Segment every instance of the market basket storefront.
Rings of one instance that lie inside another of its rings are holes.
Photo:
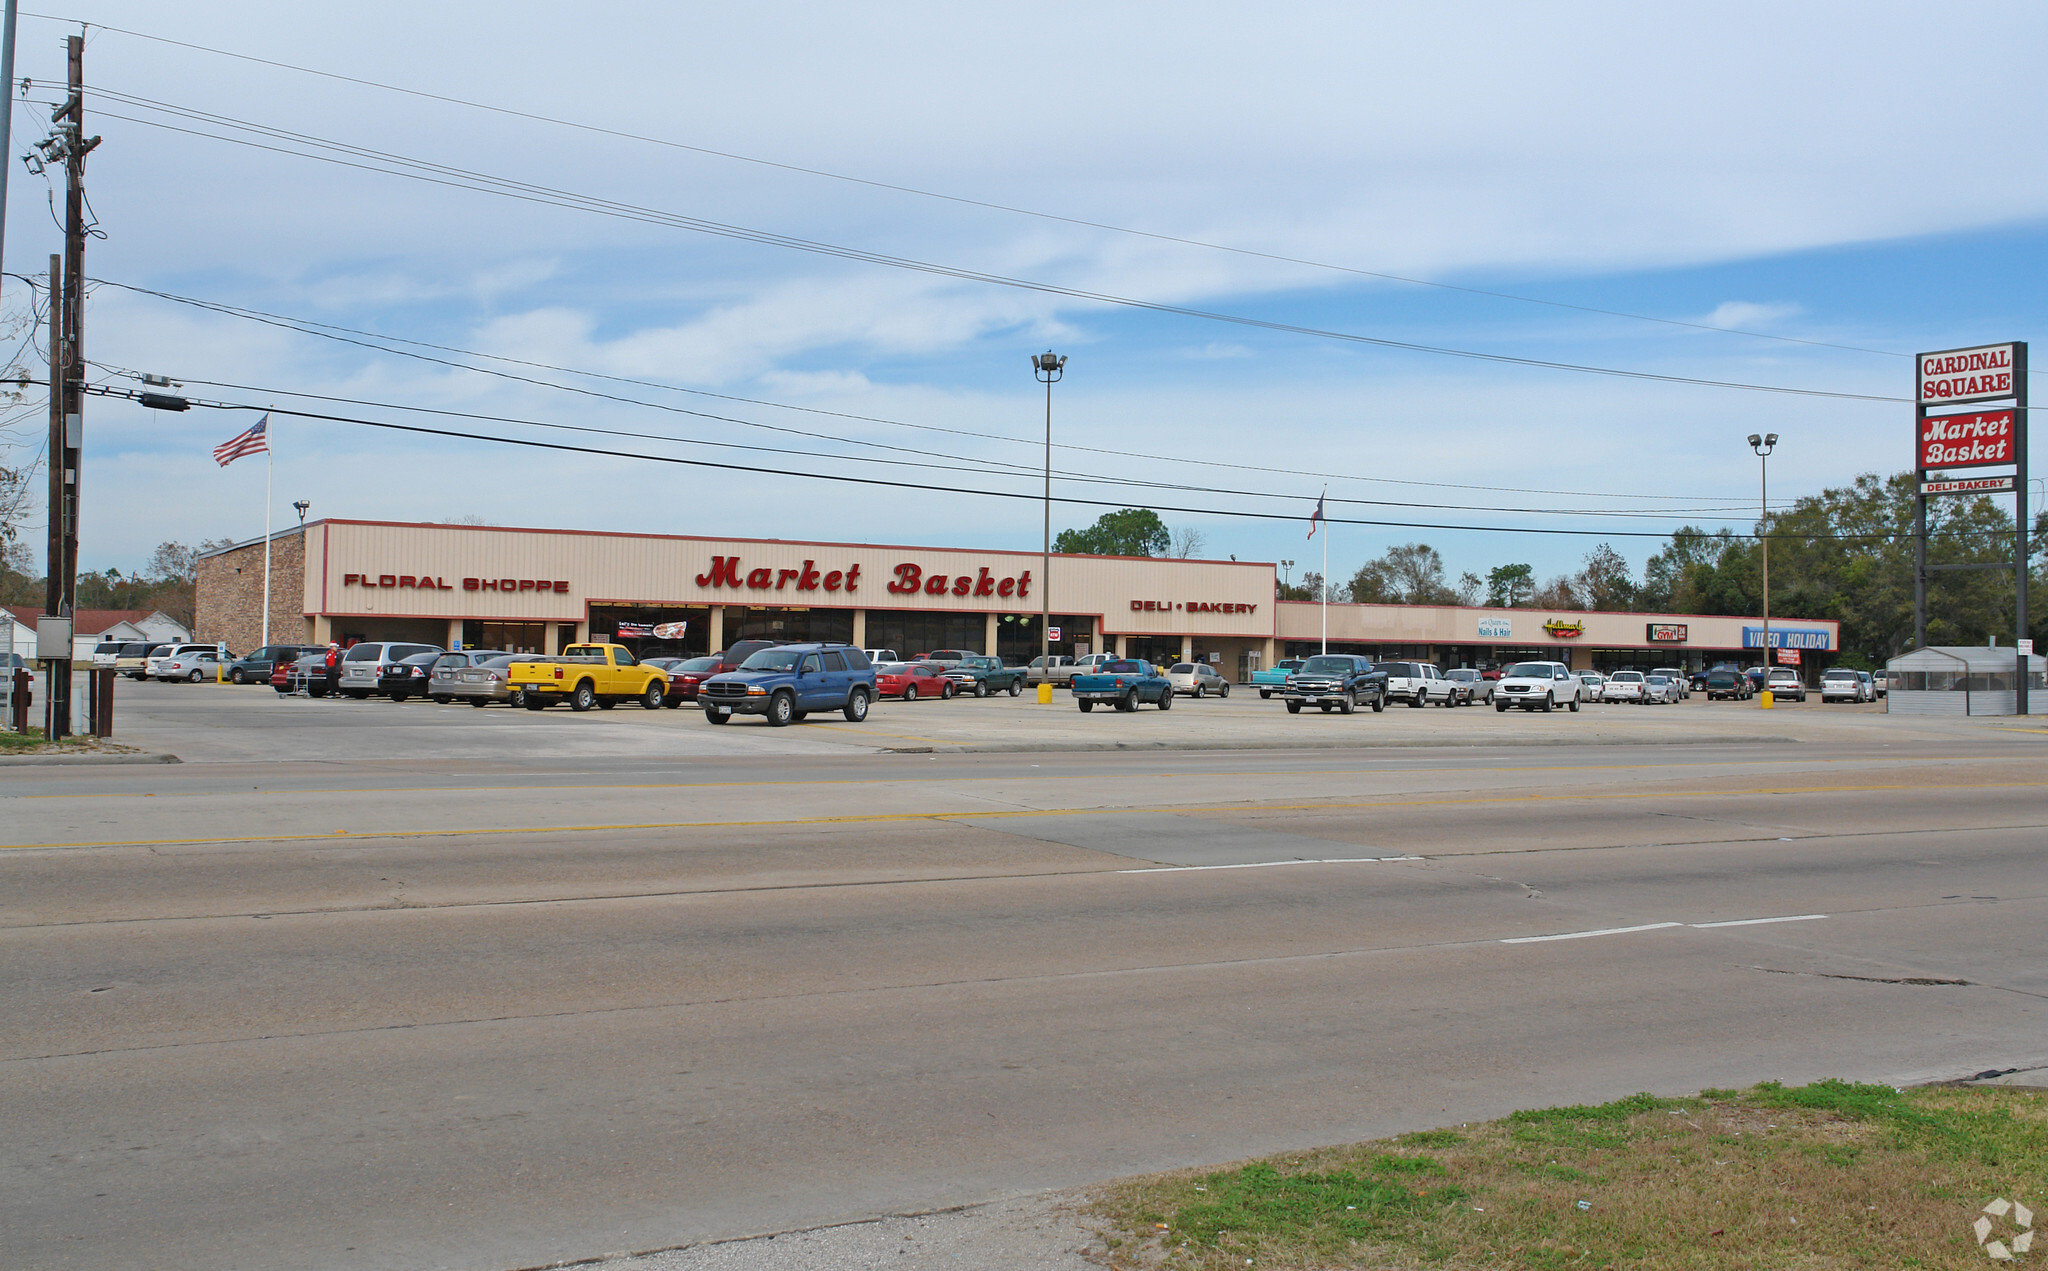
[[[706,654],[743,639],[834,640],[911,656],[946,648],[995,654],[1014,666],[1038,656],[1042,633],[1059,656],[1112,652],[1165,664],[1200,660],[1239,682],[1284,656],[1314,653],[1326,635],[1331,650],[1456,667],[1556,659],[1582,670],[1761,662],[1763,634],[1755,619],[1691,615],[1560,613],[1526,609],[1279,602],[1273,563],[1063,555],[966,549],[325,519],[292,529],[294,569],[272,593],[271,638],[312,643],[392,640],[548,654],[582,639],[617,640],[642,656]],[[198,567],[196,637],[244,650],[260,643],[263,542],[259,539],[204,554]],[[1811,676],[1840,648],[1837,623],[1788,618],[1773,621],[1769,643],[1783,661],[1798,649]]]
[[[1069,656],[1142,647],[1152,657],[1271,655],[1274,567],[1269,563],[1055,555],[1048,562],[1038,553],[324,519],[303,527],[305,568],[298,596],[280,595],[272,606],[273,635],[314,643],[398,639],[550,653],[581,639],[617,640],[643,656],[704,654],[742,639],[833,640],[914,655],[943,647],[993,653],[1014,664],[1038,656],[1045,603],[1050,598],[1052,651]],[[239,629],[249,625],[251,561],[262,558],[261,540],[210,553],[200,561],[200,626],[222,630],[231,646],[254,644]]]

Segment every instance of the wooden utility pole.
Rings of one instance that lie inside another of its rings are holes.
[[[66,175],[65,245],[62,262],[51,258],[51,434],[49,440],[49,543],[47,559],[46,613],[75,621],[84,360],[82,339],[84,223],[83,169],[86,157],[101,141],[83,136],[83,36],[67,39],[67,100],[52,114],[54,148],[62,154]],[[69,647],[49,663],[46,734],[53,740],[70,734],[72,665]]]

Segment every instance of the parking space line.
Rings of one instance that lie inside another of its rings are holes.
[[[1704,923],[1686,924],[1696,929],[1708,929],[1808,921],[1825,919],[1829,915],[1823,914],[1806,914],[1800,915],[1719,921]]]

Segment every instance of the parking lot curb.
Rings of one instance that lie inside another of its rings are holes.
[[[177,755],[150,753],[120,754],[103,754],[88,752],[73,753],[6,756],[0,756],[0,768],[16,766],[117,765],[160,764],[179,764],[183,762]]]

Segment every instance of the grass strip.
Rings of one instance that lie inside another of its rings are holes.
[[[1792,1089],[1775,1083],[1672,1099],[1640,1094],[1608,1104],[1521,1111],[1501,1120],[1123,1181],[1100,1190],[1093,1207],[1110,1267],[1195,1271],[1256,1267],[1401,1271],[1408,1268],[1642,1269],[1646,1271],[1708,1271],[1719,1268],[1987,1268],[1994,1264],[1972,1226],[1995,1198],[2023,1202],[2048,1229],[2048,1093],[2013,1087],[1927,1087],[1900,1091],[1888,1086],[1826,1081]],[[1989,1240],[2012,1240],[2022,1229],[2012,1211],[1995,1217]],[[2014,1262],[2048,1261],[2048,1230]]]

